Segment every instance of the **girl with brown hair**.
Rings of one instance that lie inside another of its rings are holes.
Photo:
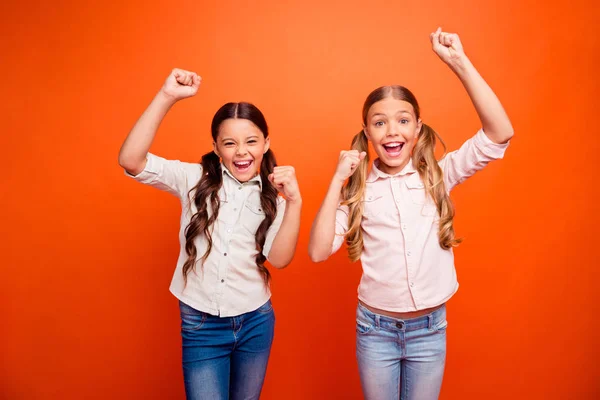
[[[175,69],[131,131],[120,149],[119,162],[128,175],[140,182],[168,192],[178,197],[182,206],[179,256],[170,290],[179,300],[180,306],[184,380],[187,399],[259,399],[273,338],[275,319],[270,299],[270,274],[264,263],[268,260],[276,268],[286,267],[293,258],[299,230],[302,201],[293,166],[277,166],[272,150],[267,123],[261,111],[250,103],[226,103],[215,113],[211,126],[213,150],[203,155],[200,163],[189,163],[161,158],[148,152],[162,119],[177,101],[196,95],[202,78],[192,72]]]

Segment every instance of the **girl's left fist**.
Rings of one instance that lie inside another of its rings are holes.
[[[458,34],[454,33],[443,32],[439,27],[436,31],[430,34],[430,38],[433,50],[446,64],[453,65],[460,63],[465,54],[464,53],[463,47]]]
[[[294,167],[290,166],[276,166],[268,178],[269,180],[284,197],[287,201],[291,202],[300,201],[301,197],[299,188],[295,173]]]

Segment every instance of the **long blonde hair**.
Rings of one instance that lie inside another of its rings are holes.
[[[413,165],[417,170],[423,183],[427,196],[433,200],[439,217],[438,241],[442,249],[449,249],[458,245],[463,239],[456,239],[453,225],[454,207],[445,187],[443,179],[443,173],[435,157],[434,152],[437,137],[446,151],[446,147],[440,136],[428,125],[422,124],[418,139],[413,149],[412,160]],[[363,159],[342,190],[342,204],[349,206],[348,223],[348,228],[345,238],[348,248],[348,256],[353,262],[360,258],[363,248],[363,238],[361,226],[363,211],[363,201],[369,164],[368,149],[368,140],[363,129],[352,139],[352,149],[367,152],[367,156]],[[371,92],[365,101],[362,112],[363,125],[367,126],[367,114],[373,104],[388,97],[408,102],[413,106],[417,120],[420,118],[420,109],[417,101],[412,92],[403,86],[394,85],[381,87]]]

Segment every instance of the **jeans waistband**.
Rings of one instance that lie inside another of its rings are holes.
[[[445,304],[440,307],[429,314],[409,319],[399,319],[374,313],[359,303],[358,306],[358,312],[366,318],[374,325],[376,329],[382,328],[384,329],[410,331],[426,328],[431,329],[446,320],[446,308]]]

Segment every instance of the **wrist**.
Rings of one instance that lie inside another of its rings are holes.
[[[473,65],[467,56],[464,53],[459,56],[450,60],[449,66],[454,73],[460,77],[468,75],[473,69]]]
[[[341,178],[336,175],[335,174],[329,186],[337,190],[342,188],[346,180]]]
[[[296,196],[298,197],[290,198],[289,197],[286,201],[286,208],[293,207],[300,207],[302,204],[302,199],[300,195]]]
[[[168,107],[171,107],[179,100],[177,99],[171,95],[167,94],[162,88],[156,95],[155,97],[155,101],[161,105]]]

